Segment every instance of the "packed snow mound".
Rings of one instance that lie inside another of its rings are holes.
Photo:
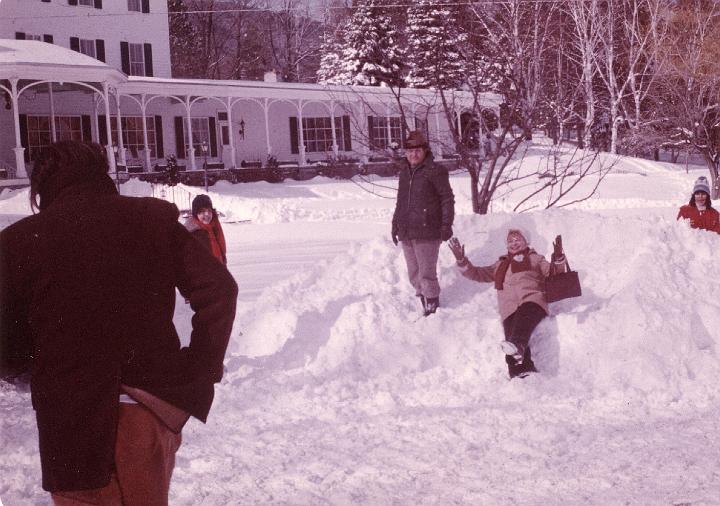
[[[720,371],[717,349],[720,321],[720,292],[713,264],[704,260],[720,247],[719,235],[691,229],[686,223],[676,222],[670,210],[652,217],[625,216],[621,213],[592,214],[582,211],[554,210],[521,215],[459,216],[455,233],[466,246],[466,254],[475,265],[491,264],[502,253],[507,226],[519,225],[530,232],[532,247],[549,258],[554,237],[560,233],[572,268],[580,273],[584,296],[551,304],[551,315],[539,326],[533,338],[534,359],[541,373],[538,380],[548,382],[543,390],[588,399],[633,397],[648,402],[688,401],[704,403],[718,396],[716,384]],[[493,285],[472,282],[459,275],[451,251],[443,244],[438,265],[442,291],[440,311],[427,319],[419,316],[419,305],[405,276],[402,254],[389,240],[377,239],[356,245],[346,253],[266,290],[248,314],[237,319],[253,323],[231,342],[227,382],[240,382],[261,372],[308,376],[322,382],[347,376],[364,383],[400,376],[416,379],[429,372],[445,375],[449,383],[466,383],[489,392],[507,376],[498,343],[503,337]],[[423,399],[404,399],[404,403],[424,403]],[[414,389],[412,394],[422,396],[423,389]]]

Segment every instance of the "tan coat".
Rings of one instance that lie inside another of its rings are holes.
[[[543,256],[531,250],[530,257],[530,270],[512,274],[511,269],[507,269],[502,290],[497,290],[498,308],[501,318],[504,320],[517,310],[520,305],[525,302],[534,302],[548,312],[548,304],[545,297],[544,288],[545,278],[551,273],[560,273],[566,270],[567,262],[550,264]],[[463,276],[469,279],[480,282],[494,282],[496,271],[502,262],[502,258],[491,265],[478,267],[468,261],[457,265]]]

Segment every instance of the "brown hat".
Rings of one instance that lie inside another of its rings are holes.
[[[408,133],[405,143],[405,148],[417,148],[428,147],[428,143],[426,138],[422,131],[418,130],[414,130]]]

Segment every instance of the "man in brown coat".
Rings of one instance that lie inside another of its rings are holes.
[[[176,206],[157,199],[121,197],[107,174],[108,164],[99,145],[66,141],[51,145],[36,159],[31,178],[31,204],[40,211],[6,228],[0,235],[0,378],[11,380],[30,374],[32,403],[37,419],[43,485],[58,505],[93,504],[167,504],[170,479],[183,425],[191,415],[205,423],[213,400],[214,386],[222,377],[224,356],[234,319],[237,287],[229,271],[180,225]],[[176,289],[189,300],[194,313],[189,347],[182,347],[173,323]]]

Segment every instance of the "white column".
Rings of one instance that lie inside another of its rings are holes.
[[[116,127],[118,139],[118,152],[120,159],[120,164],[126,167],[126,172],[129,172],[127,166],[127,160],[124,145],[121,117],[120,98],[118,90],[116,88],[115,92],[116,108],[117,112],[116,121]]]
[[[269,121],[269,99],[265,97],[264,102],[264,113],[265,125],[266,137],[267,155],[271,157],[272,149],[270,140]]]
[[[232,119],[232,107],[231,98],[227,96],[227,111],[228,119],[229,137],[231,158],[232,168],[237,167],[236,158],[236,152],[234,140],[234,131]]]
[[[50,119],[51,137],[52,143],[57,142],[57,137],[55,119],[55,115],[54,98],[53,91],[52,82],[48,82],[48,93],[50,113]]]
[[[13,114],[15,129],[15,134],[16,146],[13,150],[15,155],[16,167],[15,178],[27,178],[27,173],[24,158],[24,152],[25,148],[22,147],[22,142],[20,132],[19,109],[18,91],[17,89],[18,79],[15,78],[10,79],[11,87],[11,95]]]
[[[103,90],[104,106],[106,118],[106,127],[107,143],[105,147],[109,163],[110,173],[115,175],[117,171],[115,158],[115,154],[112,147],[111,124],[111,120],[109,102],[109,87],[107,82],[103,82]]]
[[[363,100],[361,109],[362,115],[360,125],[364,124],[367,125],[368,131],[367,140],[364,144],[361,159],[361,163],[368,163],[371,149],[372,137],[372,131],[370,131],[368,121],[367,106]],[[362,134],[362,128],[361,130],[361,136]]]
[[[190,98],[191,97],[187,96],[185,101],[187,121],[188,125],[188,149],[190,170],[196,170],[196,166],[195,151],[193,143],[192,130],[192,123],[190,114],[191,110]]]
[[[302,111],[303,101],[299,99],[298,112],[298,125],[299,147],[299,166],[306,166],[306,158],[304,142],[303,121]]]
[[[146,110],[147,106],[146,99],[146,94],[141,94],[141,109],[143,132],[144,156],[144,171],[149,172],[151,167],[150,152],[148,142],[147,123]],[[156,137],[156,149],[157,147],[157,127],[155,127]]]
[[[330,113],[332,134],[332,147],[335,159],[337,160],[339,152],[339,148],[336,136],[336,128],[334,110],[335,112],[335,105],[334,101],[331,101],[331,109]]]
[[[391,131],[390,105],[386,103],[386,113],[385,117],[386,121],[387,145],[386,147],[389,147],[391,142],[392,142]]]

